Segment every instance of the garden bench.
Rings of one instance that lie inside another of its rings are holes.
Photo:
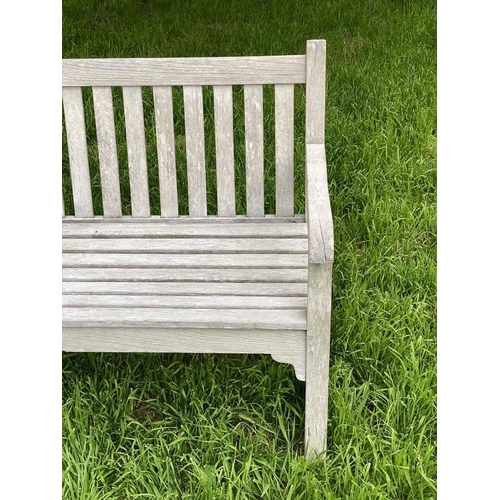
[[[63,103],[70,169],[74,215],[65,215],[63,200],[62,248],[63,282],[63,350],[77,352],[269,353],[277,361],[293,364],[297,378],[306,382],[306,456],[313,457],[326,449],[333,245],[333,227],[328,188],[324,139],[325,117],[325,72],[326,44],[324,40],[309,40],[305,55],[247,57],[134,59],[63,59]],[[263,84],[275,84],[275,126],[276,214],[264,214]],[[305,157],[306,215],[294,215],[294,84],[306,84]],[[236,215],[232,85],[244,85],[245,137],[246,215]],[[189,215],[179,216],[172,97],[172,86],[183,87]],[[151,215],[142,93],[142,86],[153,87],[161,215]],[[218,216],[207,215],[203,93],[202,86],[213,86]],[[94,216],[82,87],[92,87],[104,216]],[[122,87],[130,186],[131,216],[123,216],[113,106],[112,87]]]

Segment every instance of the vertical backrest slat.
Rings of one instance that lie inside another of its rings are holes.
[[[255,85],[244,85],[245,128],[246,156],[246,186],[247,216],[264,216],[264,160],[263,127],[263,89],[262,85],[257,84]]]
[[[231,217],[235,216],[235,184],[234,161],[233,117],[232,86],[214,86],[214,110],[216,153],[218,215],[222,217]]]
[[[294,84],[276,84],[275,89],[275,140],[276,162],[276,216],[294,216]]]
[[[92,87],[97,136],[99,157],[102,193],[103,207],[105,217],[122,217],[119,175],[116,142],[113,107],[113,100],[111,87]]]
[[[307,40],[306,61],[306,144],[323,144],[325,133],[325,89],[326,67],[326,40]]]
[[[62,91],[70,167],[74,205],[75,217],[93,217],[93,209],[87,147],[85,124],[84,111],[81,87],[63,87]]]
[[[193,217],[203,217],[207,215],[207,206],[205,162],[204,124],[203,109],[203,100],[202,87],[198,85],[183,87],[186,143],[187,168],[188,180],[189,215]]]
[[[123,87],[123,95],[125,116],[126,134],[128,158],[132,212],[132,217],[150,217],[150,211],[147,164],[142,95],[142,88],[133,86],[135,87]]]
[[[178,201],[176,171],[174,128],[172,96],[172,90],[171,86],[153,86],[158,159],[161,213],[162,217],[178,217]]]

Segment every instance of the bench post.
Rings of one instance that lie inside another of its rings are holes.
[[[332,269],[333,253],[333,229],[328,187],[325,150],[324,146],[325,116],[326,40],[309,40],[307,44],[306,63],[306,215],[309,231],[309,255],[307,303],[306,376],[305,457],[312,459],[326,451],[327,443],[328,395],[330,347]]]

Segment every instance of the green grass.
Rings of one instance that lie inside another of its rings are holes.
[[[118,1],[89,2],[63,0],[63,57],[126,57],[211,56],[304,53],[307,38],[327,39],[326,149],[335,234],[335,245],[327,459],[309,463],[303,460],[304,384],[295,379],[292,367],[272,361],[269,356],[201,355],[123,355],[63,354],[63,491],[65,499],[197,498],[202,499],[428,499],[436,497],[436,9],[434,2],[372,0],[289,2],[195,0],[191,2]],[[244,156],[241,88],[235,89],[236,169],[239,213],[244,213]],[[304,118],[303,89],[297,88],[296,212],[303,212]],[[216,213],[213,119],[210,109],[211,93],[204,91],[207,115],[207,174],[209,213]],[[181,93],[175,89],[177,148],[182,214],[187,212]],[[144,92],[151,186],[156,188],[154,125],[148,114],[152,106],[148,88]],[[101,209],[95,132],[90,125],[88,138],[96,213]],[[273,147],[271,139],[266,150],[266,211],[274,212]],[[265,124],[265,137],[273,139],[272,91],[265,88],[265,107],[271,117]],[[72,206],[66,153],[62,154],[66,210],[71,214]],[[124,206],[130,206],[126,190],[126,149],[119,149]],[[123,114],[118,108],[116,117],[118,138],[124,138]],[[152,212],[159,213],[158,192],[152,196]],[[120,104],[121,94],[116,88],[115,100]]]

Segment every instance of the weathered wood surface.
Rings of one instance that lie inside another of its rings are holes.
[[[309,264],[307,314],[306,389],[306,414],[305,425],[306,447],[306,456],[313,458],[326,449],[328,406],[329,364],[330,354],[331,302],[332,278],[332,262],[320,264]]]
[[[68,148],[74,207],[76,217],[93,217],[93,209],[87,146],[84,111],[81,88],[63,87],[62,92]]]
[[[263,268],[270,269],[283,268],[287,269],[300,268],[307,268],[307,254],[212,254],[121,254],[65,253],[61,257],[63,267],[77,268],[82,267],[88,268],[95,267],[146,268],[215,268],[238,268],[242,269],[251,268]]]
[[[104,327],[113,328],[211,328],[301,330],[306,330],[306,309],[277,309],[271,310],[259,309],[258,314],[253,310],[247,309],[190,309],[188,315],[184,309],[162,308],[116,308],[64,307],[62,316],[63,328],[81,327],[94,328]]]
[[[305,56],[231,57],[227,58],[63,60],[63,94],[76,216],[63,216],[63,349],[71,351],[140,352],[213,352],[268,353],[277,361],[293,363],[298,378],[306,381],[306,457],[313,458],[326,449],[331,315],[331,287],[333,252],[333,228],[328,185],[325,148],[326,41],[309,40]],[[111,86],[123,86],[133,216],[120,216]],[[263,84],[275,84],[276,164],[276,215],[264,215]],[[306,217],[294,215],[294,83],[306,83]],[[93,86],[105,217],[93,217],[83,106],[80,86]],[[141,86],[153,85],[157,138],[162,216],[150,216],[148,179]],[[178,210],[171,85],[183,85],[184,95],[189,204],[189,216],[178,216]],[[232,85],[244,85],[247,216],[235,216],[235,198]],[[203,100],[202,85],[214,85],[214,115],[216,142],[218,216],[207,216]]]
[[[325,150],[324,145],[316,144],[308,144],[306,147],[306,179],[307,201],[307,214],[309,238],[309,262],[314,263],[319,263],[332,262],[334,249],[333,238],[333,224],[328,187]]]
[[[185,224],[147,224],[140,222],[125,224],[118,222],[114,224],[98,222],[82,224],[65,220],[62,225],[62,237],[79,238],[135,238],[142,237],[155,238],[202,237],[247,238],[256,237],[263,238],[267,237],[272,238],[282,237],[299,238],[307,238],[307,224],[272,223],[268,224],[261,223],[257,224]]]
[[[303,283],[307,281],[307,269],[265,269],[259,268],[239,269],[230,268],[220,269],[206,268],[196,269],[184,268],[180,269],[116,268],[63,268],[62,273],[63,281],[103,281],[107,282],[114,281],[159,282],[240,282],[288,282]]]
[[[285,283],[281,282],[275,283],[244,283],[240,282],[232,283],[206,282],[108,282],[63,282],[62,287],[63,294],[69,294],[114,295],[118,294],[131,295],[227,295],[247,296],[251,295],[267,297],[284,297],[291,296],[296,297],[307,296],[307,283]]]
[[[206,183],[205,160],[204,126],[203,109],[203,95],[201,86],[183,86],[184,104],[185,128],[188,186],[189,216],[200,217],[207,216]]]
[[[63,238],[62,243],[63,252],[84,253],[206,253],[307,253],[308,244],[307,239],[289,238],[211,238],[155,238],[151,239],[143,238],[105,238],[97,239]]]
[[[112,93],[111,87],[93,87],[93,96],[94,108],[98,146],[103,208],[105,217],[117,218],[122,216],[119,173],[118,164]]]
[[[213,90],[214,94],[214,117],[215,127],[216,149],[217,189],[218,216],[235,216],[235,184],[234,161],[233,112],[232,86],[214,86]]]
[[[71,328],[64,327],[62,337],[63,350],[73,352],[175,352],[198,353],[230,353],[271,354],[274,359],[278,358],[280,362],[285,362],[293,364],[297,378],[305,381],[305,332],[298,330],[288,330],[212,329],[174,328],[170,329],[150,328]]]
[[[307,62],[306,93],[306,144],[324,144],[325,120],[325,101],[326,61],[326,40],[308,40],[306,54]]]
[[[127,308],[132,307],[161,308],[198,309],[305,309],[307,304],[307,297],[286,297],[236,296],[229,295],[215,296],[204,295],[194,296],[150,296],[144,295],[140,296],[134,295],[74,295],[63,295],[62,302],[63,307],[116,307]]]
[[[292,216],[294,213],[294,84],[282,84],[275,86],[275,134],[276,168],[276,216]]]
[[[123,87],[123,93],[128,159],[132,213],[132,217],[148,217],[150,213],[148,178],[145,135],[142,96],[142,91],[141,87]]]
[[[262,85],[244,85],[245,128],[246,164],[246,210],[248,216],[264,216],[264,153],[263,130],[263,92]]]
[[[208,215],[205,217],[192,217],[180,214],[178,218],[165,218],[155,215],[143,218],[134,218],[130,216],[124,215],[119,219],[109,219],[96,215],[93,219],[83,218],[67,215],[64,221],[66,223],[77,223],[86,224],[96,222],[105,224],[116,223],[135,223],[139,221],[142,223],[155,223],[165,225],[193,223],[202,224],[210,223],[211,224],[241,224],[290,223],[296,223],[300,224],[305,222],[305,218],[304,214],[296,214],[292,217],[278,217],[273,214],[265,214],[264,217],[249,217],[245,215],[237,215],[234,217],[222,217],[215,215]]]
[[[178,201],[175,150],[174,125],[173,116],[172,91],[171,86],[154,86],[153,91],[154,101],[158,159],[161,213],[162,217],[178,217]]]
[[[193,57],[189,58],[83,59],[62,59],[62,85],[67,86],[149,86],[172,85],[231,85],[293,83],[306,83],[306,57],[302,55],[287,55],[281,56],[220,57],[214,58]]]

